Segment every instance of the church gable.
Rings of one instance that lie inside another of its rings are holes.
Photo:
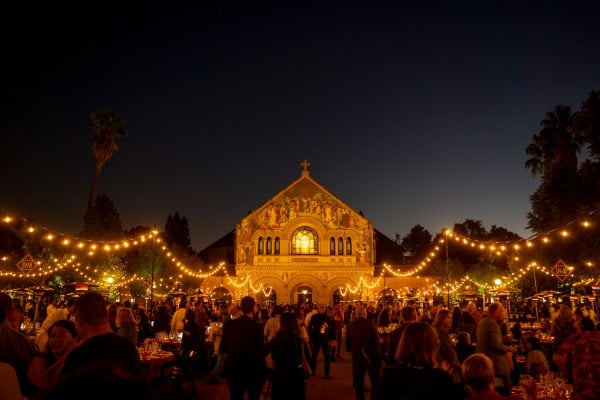
[[[355,244],[355,251],[359,250],[364,254],[371,254],[373,231],[372,224],[363,216],[333,195],[310,177],[306,166],[300,178],[266,202],[256,210],[241,220],[236,229],[236,259],[238,263],[251,262],[254,252],[263,253],[258,241],[261,236],[272,237],[272,246],[276,245],[280,248],[290,244],[291,232],[303,224],[315,230],[320,240],[328,240],[320,243],[322,255],[329,254],[329,237],[338,236],[350,237],[351,242]],[[281,253],[288,253],[282,248]]]

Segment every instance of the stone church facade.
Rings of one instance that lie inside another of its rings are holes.
[[[417,278],[397,278],[383,279],[381,273],[377,272],[377,242],[383,239],[392,242],[376,231],[370,221],[331,193],[311,177],[306,160],[299,178],[255,210],[240,220],[231,234],[205,249],[201,254],[208,262],[217,262],[219,257],[227,259],[229,277],[208,277],[202,286],[206,294],[217,291],[230,293],[234,301],[248,294],[257,297],[260,301],[271,300],[283,304],[292,304],[306,302],[331,304],[336,301],[374,301],[384,288],[397,286],[399,290],[422,283],[413,281]]]

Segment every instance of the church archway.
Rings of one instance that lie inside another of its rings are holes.
[[[223,287],[218,287],[213,290],[209,296],[209,302],[213,304],[230,304],[232,300],[232,296],[228,289],[227,289]]]
[[[313,303],[313,291],[311,287],[309,286],[298,286],[296,293],[297,303],[300,305],[304,304],[309,305]]]

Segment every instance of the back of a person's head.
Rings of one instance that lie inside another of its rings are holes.
[[[291,312],[283,312],[280,317],[280,322],[279,320],[280,328],[280,332],[284,333],[287,335],[295,335],[299,334],[299,330],[298,321],[295,314]]]
[[[250,296],[246,296],[241,299],[240,306],[241,311],[243,314],[247,314],[252,313],[256,304],[255,299]]]
[[[94,292],[87,292],[78,298],[75,304],[75,314],[80,321],[93,325],[99,325],[108,321],[108,314],[105,301],[101,294]]]
[[[483,391],[491,387],[494,382],[494,370],[492,361],[486,355],[479,353],[475,353],[466,358],[461,367],[464,381],[471,389],[477,392]]]
[[[283,312],[283,307],[281,305],[277,305],[274,307],[274,311],[275,315],[281,315]]]
[[[401,309],[400,316],[402,322],[407,323],[413,322],[417,320],[417,314],[415,308],[411,306],[406,306]]]
[[[190,309],[186,310],[184,317],[187,320],[194,320],[195,318],[195,313],[193,309]]]
[[[470,344],[471,342],[470,333],[466,332],[459,332],[457,336],[457,340],[458,344],[465,345]]]
[[[437,350],[439,344],[437,332],[429,323],[420,321],[410,323],[404,328],[396,353],[396,359],[399,363],[411,365],[432,367],[435,365],[434,360],[434,354]]]
[[[367,313],[366,309],[364,306],[360,305],[358,306],[357,306],[355,310],[356,312],[356,317],[358,318],[362,317],[366,317]]]

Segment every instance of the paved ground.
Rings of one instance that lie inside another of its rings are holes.
[[[329,380],[323,379],[323,363],[322,359],[319,360],[317,368],[317,374],[310,379],[307,385],[307,400],[355,400],[355,395],[352,386],[350,353],[344,353],[342,359],[331,364],[331,375],[333,379]],[[223,379],[217,384],[208,384],[204,378],[197,381],[197,392],[194,399],[199,400],[228,400],[228,391],[226,383]],[[370,385],[367,378],[366,384],[368,388]],[[367,393],[367,399],[369,399],[369,393]]]

